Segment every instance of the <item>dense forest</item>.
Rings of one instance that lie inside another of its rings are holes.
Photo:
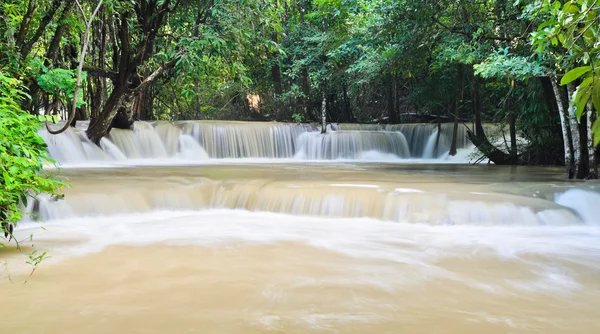
[[[4,77],[17,79],[28,97],[19,100],[20,107],[32,115],[55,115],[67,121],[63,127],[49,123],[52,132],[58,132],[79,120],[90,120],[86,136],[96,143],[113,128],[130,128],[135,120],[221,119],[308,122],[359,122],[363,123],[448,122],[469,127],[469,139],[495,164],[526,164],[565,165],[568,178],[593,178],[597,177],[596,146],[600,138],[600,122],[595,121],[600,104],[599,69],[595,65],[599,55],[600,2],[592,0],[553,1],[547,0],[377,0],[102,0],[3,0],[0,4],[0,72]],[[500,145],[486,136],[483,123],[505,124],[506,134]]]

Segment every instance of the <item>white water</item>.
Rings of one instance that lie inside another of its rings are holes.
[[[0,327],[8,332],[29,333],[163,333],[167,332],[246,333],[284,332],[289,333],[600,333],[600,311],[600,218],[596,213],[600,200],[596,185],[560,182],[550,169],[504,168],[496,166],[418,165],[424,162],[464,162],[470,150],[463,141],[458,156],[447,157],[448,127],[443,125],[437,149],[437,129],[431,125],[372,126],[335,124],[325,136],[304,125],[226,122],[136,123],[134,131],[114,130],[97,148],[73,128],[58,137],[46,137],[52,157],[78,168],[61,170],[72,185],[59,202],[41,199],[38,210],[44,225],[28,221],[19,224],[15,234],[26,248],[33,232],[35,247],[51,254],[28,284],[0,285],[4,297],[0,312],[11,315]],[[24,265],[5,254],[6,269],[16,273]],[[356,161],[388,161],[384,164],[360,163]],[[131,168],[86,168],[136,166]]]
[[[144,161],[179,163],[200,162],[204,160],[243,159],[249,160],[264,159],[329,161],[333,160],[356,161],[407,162],[427,160],[434,162],[468,162],[467,156],[475,149],[466,142],[464,131],[459,133],[460,159],[448,157],[450,132],[447,125],[443,126],[438,145],[436,126],[423,124],[392,126],[347,125],[331,126],[326,134],[320,134],[318,130],[303,124],[250,122],[213,122],[188,121],[177,123],[157,122],[153,123],[135,122],[133,131],[113,129],[107,137],[102,139],[100,149],[87,140],[83,128],[70,128],[64,133],[57,136],[49,136],[45,130],[39,130],[49,146],[49,155],[62,165],[71,165],[114,162],[134,164],[148,164]],[[351,128],[342,131],[336,128]],[[191,138],[198,145],[193,145]]]
[[[361,258],[385,259],[402,262],[408,261],[426,267],[439,258],[459,256],[466,247],[475,252],[488,252],[502,258],[510,258],[526,255],[543,254],[547,256],[566,257],[600,271],[600,229],[597,220],[594,227],[584,225],[555,227],[501,226],[490,227],[474,226],[438,226],[404,223],[388,223],[364,218],[350,219],[341,219],[310,217],[261,212],[254,213],[241,210],[214,209],[202,211],[157,211],[138,214],[65,219],[47,221],[47,230],[41,230],[36,223],[23,224],[18,233],[23,236],[34,231],[37,241],[66,240],[85,240],[77,246],[57,246],[76,254],[99,251],[110,245],[147,245],[155,243],[165,243],[179,245],[223,245],[241,243],[257,243],[266,244],[287,241],[296,241]],[[409,244],[416,247],[398,249],[397,244]]]

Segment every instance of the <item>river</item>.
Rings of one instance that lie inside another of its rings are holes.
[[[474,149],[461,137],[458,157],[448,157],[449,132],[446,126],[438,138],[435,125],[378,126],[370,125],[333,125],[325,137],[308,125],[226,122],[137,123],[135,132],[114,130],[98,149],[86,141],[82,133],[72,129],[56,138],[45,135],[51,155],[59,161],[57,172],[71,184],[60,201],[42,197],[35,209],[40,221],[24,220],[15,232],[25,253],[34,247],[49,254],[31,277],[27,258],[11,246],[0,255],[4,265],[0,305],[2,333],[491,333],[599,333],[600,307],[600,182],[564,182],[561,168],[517,167],[467,164]]]

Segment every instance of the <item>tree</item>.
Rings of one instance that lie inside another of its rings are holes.
[[[534,12],[543,18],[537,30],[532,36],[532,43],[537,53],[551,61],[550,69],[557,75],[563,75],[560,84],[568,86],[568,102],[573,108],[569,108],[567,116],[569,120],[570,135],[566,132],[565,116],[562,117],[568,175],[579,178],[587,174],[587,178],[596,178],[598,174],[597,169],[595,148],[600,142],[600,120],[594,120],[600,107],[600,72],[597,68],[598,59],[600,55],[600,40],[598,33],[600,26],[598,13],[600,9],[600,5],[597,1],[579,0],[574,0],[563,3],[559,1],[544,0],[525,6],[529,12]],[[586,112],[586,141],[587,150],[582,152],[581,148],[578,122]],[[565,110],[559,90],[555,86],[555,93],[560,109]],[[588,166],[583,166],[583,153],[587,154]],[[572,158],[574,166],[570,166],[571,155],[569,145],[573,148]]]

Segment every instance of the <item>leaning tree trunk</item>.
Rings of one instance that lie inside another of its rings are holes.
[[[587,102],[587,115],[586,119],[587,127],[587,140],[588,162],[588,174],[586,179],[598,179],[598,166],[597,161],[596,148],[594,144],[594,133],[592,130],[592,126],[594,122],[595,115],[595,111],[591,102]]]
[[[514,112],[515,111],[511,110],[510,109],[508,119],[509,123],[510,139],[511,143],[510,148],[511,164],[517,164],[517,157],[518,153],[517,148],[516,127],[516,122]]]
[[[109,132],[113,119],[116,115],[119,109],[123,104],[123,100],[127,98],[122,87],[115,87],[111,93],[102,110],[98,117],[91,118],[87,131],[86,129],[86,134],[89,139],[96,144],[99,144],[101,139]]]
[[[579,125],[576,116],[576,111],[574,106],[570,106],[568,110],[568,117],[571,136],[572,143],[573,147],[573,154],[574,176],[576,178],[583,178],[584,169],[582,165],[582,145],[580,136]],[[572,84],[568,84],[567,87],[570,102],[574,98],[575,90]]]
[[[474,111],[475,124],[474,131],[467,129],[468,138],[484,156],[497,165],[508,165],[512,163],[511,156],[500,150],[488,141],[482,124],[481,109],[481,105],[479,97],[479,84],[478,79],[476,76],[474,79],[473,91],[474,101],[473,105]]]
[[[125,94],[121,100],[114,118],[111,123],[111,128],[126,129],[131,129],[134,122],[134,116],[133,112],[134,110],[135,96],[132,94]]]
[[[571,139],[569,135],[569,126],[567,113],[565,109],[565,105],[561,94],[559,85],[556,77],[552,77],[551,81],[558,110],[560,118],[563,138],[564,154],[566,174],[569,179],[574,178],[573,167],[573,153],[571,147]]]

